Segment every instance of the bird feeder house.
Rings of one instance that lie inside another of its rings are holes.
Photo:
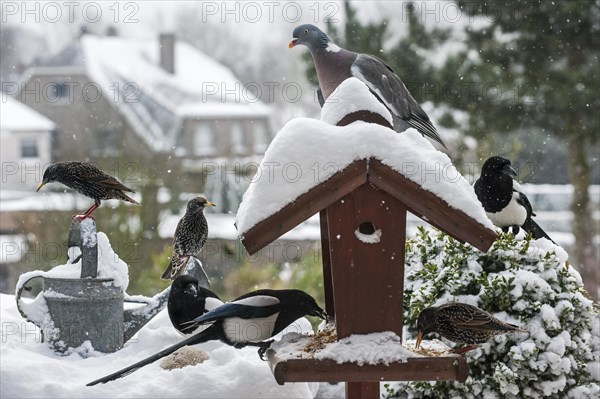
[[[242,242],[249,253],[253,254],[319,212],[326,311],[334,317],[338,340],[351,335],[390,331],[402,338],[403,320],[404,266],[407,211],[412,213],[461,242],[466,242],[483,251],[487,251],[496,238],[496,233],[483,214],[481,206],[475,202],[469,207],[462,198],[452,205],[447,202],[452,193],[441,199],[444,191],[456,191],[460,185],[471,201],[477,201],[469,185],[460,175],[452,182],[449,176],[428,182],[423,177],[407,176],[398,169],[407,162],[413,167],[416,159],[424,154],[431,159],[420,159],[428,171],[435,159],[448,159],[413,131],[398,134],[391,130],[390,119],[383,109],[370,106],[352,112],[338,112],[344,106],[343,99],[335,104],[338,111],[322,115],[324,120],[335,114],[334,126],[321,121],[302,120],[282,129],[271,145],[281,147],[295,136],[302,137],[306,140],[287,150],[302,158],[302,145],[311,146],[312,135],[323,146],[358,152],[348,156],[354,159],[274,212],[255,223],[246,221],[246,209],[267,205],[257,191],[267,189],[266,198],[279,198],[305,188],[279,182],[258,181],[253,182],[238,213],[237,227],[241,232]],[[283,359],[271,348],[267,353],[271,369],[277,382],[346,382],[346,396],[350,398],[379,397],[379,382],[384,381],[465,381],[468,375],[468,366],[464,358],[455,354],[437,357],[413,357],[404,362],[377,364],[338,363],[331,360],[299,359]],[[320,153],[328,153],[323,163],[333,156],[326,148],[322,151],[309,148],[307,153],[314,153],[317,162]],[[352,140],[364,136],[364,149],[357,149]],[[274,148],[264,156],[268,162],[281,152]],[[397,157],[412,155],[403,162],[390,156],[398,144]],[[412,154],[405,147],[423,145],[423,151]],[[376,143],[381,139],[389,144],[382,147]],[[430,158],[435,153],[444,158]]]

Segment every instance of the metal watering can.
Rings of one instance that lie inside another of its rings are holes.
[[[96,238],[96,225],[92,219],[87,219],[86,223],[93,223],[91,232],[88,224],[83,232],[81,228],[81,221],[74,220],[69,233],[68,248],[79,247],[81,251],[81,278],[58,278],[47,276],[42,272],[33,276],[20,285],[16,293],[17,308],[23,317],[41,328],[43,339],[48,341],[52,349],[63,354],[70,348],[78,348],[88,340],[96,351],[107,353],[116,352],[147,323],[165,307],[170,291],[170,286],[153,297],[136,296],[135,300],[125,299],[125,295],[121,288],[114,285],[112,278],[97,278],[98,251],[97,240],[89,238],[92,233]],[[29,281],[37,277],[43,277],[43,288],[36,301],[44,299],[47,306],[47,314],[41,315],[39,311],[32,311],[31,307],[22,301],[21,296]],[[199,261],[192,257],[188,265],[188,270],[198,278],[200,285],[209,288],[208,279]],[[139,303],[144,306],[124,310],[124,302]],[[75,264],[80,258],[70,261]]]

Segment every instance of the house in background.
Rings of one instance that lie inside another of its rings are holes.
[[[158,236],[162,221],[180,217],[171,214],[183,212],[188,197],[204,192],[218,207],[215,211],[222,213],[235,212],[249,179],[236,176],[236,165],[257,165],[272,138],[270,126],[271,108],[260,101],[227,68],[200,51],[167,33],[149,41],[115,36],[114,32],[106,36],[83,34],[55,55],[37,62],[24,72],[21,85],[9,86],[12,97],[2,104],[2,161],[21,162],[24,158],[35,160],[39,166],[27,186],[29,193],[9,191],[3,181],[0,208],[2,256],[0,260],[0,290],[10,289],[21,272],[63,264],[66,255],[62,243],[72,214],[90,207],[90,200],[78,194],[66,193],[63,184],[50,185],[38,194],[34,191],[48,162],[72,160],[86,160],[94,163],[138,192],[135,196],[144,206],[132,207],[117,202],[112,209],[107,203],[97,211],[100,226],[110,233],[113,245],[130,246],[135,252],[121,248],[120,256],[127,261],[129,255],[146,268],[171,239]],[[45,121],[44,130],[13,131],[4,129],[4,121]],[[4,108],[10,105],[23,109],[32,108],[32,116],[8,118]],[[242,168],[240,173],[253,174],[252,168]],[[57,244],[57,251],[51,252],[50,244]],[[38,140],[33,148],[32,137]]]
[[[52,121],[25,105],[2,93],[0,103],[0,158],[2,162],[1,182],[3,190],[33,191],[39,183],[43,169],[51,160],[51,141],[55,125]]]
[[[254,158],[264,152],[272,136],[269,124],[270,108],[249,92],[228,68],[186,43],[176,40],[173,34],[162,34],[155,40],[130,39],[112,35],[106,36],[84,34],[57,54],[30,67],[24,74],[24,80],[15,97],[56,123],[56,134],[53,141],[52,161],[88,159],[101,165],[123,180],[147,179],[174,191],[203,192],[207,182],[204,167],[213,160],[225,161]],[[216,191],[226,191],[220,181],[212,184]],[[215,163],[210,166],[213,173]]]

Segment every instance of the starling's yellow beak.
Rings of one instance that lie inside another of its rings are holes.
[[[43,180],[39,186],[38,187],[36,191],[36,192],[40,190],[47,182],[48,181]]]
[[[217,205],[209,201],[207,201],[206,206],[215,206]]]
[[[421,332],[419,332],[417,337],[415,347],[418,349],[420,347],[424,334]]]

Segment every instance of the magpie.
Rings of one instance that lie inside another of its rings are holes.
[[[151,363],[174,352],[178,349],[187,345],[193,345],[213,340],[217,340],[237,348],[248,346],[255,346],[259,348],[258,352],[261,359],[273,340],[268,340],[283,330],[296,320],[307,315],[319,317],[323,319],[327,318],[325,311],[319,307],[314,299],[308,294],[300,290],[291,289],[283,290],[275,290],[265,289],[247,293],[192,320],[188,325],[195,327],[208,323],[213,323],[208,328],[141,361],[116,372],[87,384],[89,386],[108,382],[126,376]]]
[[[168,314],[172,324],[181,334],[189,336],[198,331],[187,328],[186,323],[191,321],[209,311],[224,304],[217,295],[210,290],[200,286],[197,278],[189,275],[182,275],[175,279],[171,286],[167,304]]]
[[[511,166],[510,160],[501,156],[493,156],[485,161],[480,178],[474,183],[474,189],[477,196],[492,223],[506,232],[511,228],[514,235],[518,234],[520,227],[532,234],[533,239],[546,238],[554,242],[547,234],[532,218],[535,214],[527,197],[522,191],[520,185],[514,178],[518,174]]]

